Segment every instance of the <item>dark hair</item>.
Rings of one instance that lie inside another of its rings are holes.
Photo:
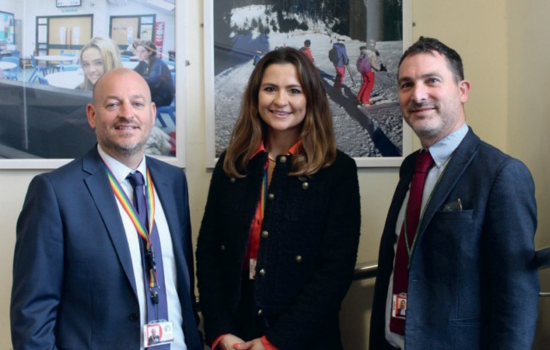
[[[311,45],[311,41],[308,39],[307,38],[304,42],[304,46],[309,47]]]
[[[421,36],[417,42],[416,42],[405,51],[400,60],[398,70],[406,57],[422,53],[431,53],[436,52],[445,57],[449,68],[453,74],[453,79],[457,82],[464,80],[463,64],[460,55],[454,50],[436,39]]]
[[[144,47],[147,51],[151,53],[151,54],[148,59],[149,63],[149,64],[155,60],[156,58],[157,53],[158,53],[156,45],[151,41],[143,40],[138,43],[136,47],[139,46],[140,46]]]
[[[268,129],[266,124],[259,115],[259,93],[266,68],[273,64],[291,64],[296,68],[299,82],[306,100],[306,114],[301,126],[300,140],[302,141],[292,158],[292,172],[288,175],[297,176],[307,176],[315,174],[319,170],[332,164],[336,157],[336,143],[333,128],[331,111],[323,81],[313,63],[300,51],[290,47],[285,47],[269,52],[258,61],[250,77],[245,91],[242,98],[241,107],[238,118],[232,133],[223,166],[225,172],[230,176],[245,177],[250,158],[264,140]]]

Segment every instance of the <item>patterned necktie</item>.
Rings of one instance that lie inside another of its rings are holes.
[[[419,223],[424,185],[427,174],[434,162],[428,151],[421,151],[418,156],[416,161],[413,179],[410,188],[406,216],[398,241],[394,267],[392,311],[390,322],[390,331],[399,334],[404,335],[405,327],[405,317],[407,300],[402,301],[398,296],[406,296],[408,289],[408,276],[409,256],[413,251],[415,243],[417,227]],[[405,306],[402,314],[398,314],[401,305]]]
[[[147,248],[147,244],[143,239],[139,239],[142,250],[142,264],[144,272],[144,280],[146,296],[147,312],[147,323],[162,320],[168,320],[167,299],[164,280],[164,272],[162,260],[162,253],[159,234],[155,223],[152,230],[149,234],[150,248]],[[134,193],[134,202],[141,222],[148,230],[148,212],[145,188],[145,183],[143,175],[138,170],[127,177],[133,187]],[[155,350],[170,350],[170,344],[163,345],[154,347]],[[151,285],[151,279],[156,270],[156,285]]]

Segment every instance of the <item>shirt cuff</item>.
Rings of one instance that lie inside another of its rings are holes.
[[[213,342],[211,348],[213,350],[217,350],[216,348],[221,340],[228,334],[226,333],[227,334],[223,334],[216,338]]]
[[[262,336],[260,339],[262,343],[266,350],[278,350],[275,346],[270,343],[265,336]]]

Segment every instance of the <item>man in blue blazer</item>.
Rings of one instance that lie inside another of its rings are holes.
[[[192,247],[186,178],[182,170],[144,155],[145,144],[155,123],[156,110],[147,84],[140,75],[130,69],[116,69],[104,74],[96,84],[92,102],[87,107],[88,122],[96,131],[98,143],[88,154],[50,173],[42,174],[32,179],[17,226],[17,239],[14,259],[11,310],[11,330],[14,349],[143,349],[144,328],[147,324],[147,304],[145,286],[149,279],[141,258],[142,250],[137,228],[116,193],[114,183],[119,183],[122,190],[131,200],[132,188],[125,176],[137,170],[145,174],[149,171],[147,186],[154,186],[155,210],[154,216],[162,249],[161,257],[167,294],[168,320],[173,331],[172,349],[202,350],[195,309]],[[112,175],[110,182],[107,167]]]
[[[537,315],[539,283],[534,258],[534,238],[537,222],[533,179],[524,164],[480,140],[466,124],[464,106],[471,85],[464,78],[462,61],[456,52],[435,39],[421,38],[404,53],[399,65],[398,84],[400,105],[405,120],[419,138],[423,149],[429,153],[435,162],[428,172],[423,191],[420,219],[414,240],[402,240],[409,243],[405,250],[409,265],[405,269],[408,279],[406,292],[397,294],[394,288],[394,264],[407,209],[410,185],[419,151],[407,156],[400,169],[400,178],[389,211],[380,245],[378,275],[375,288],[370,334],[370,350],[396,349],[469,349],[532,349]],[[405,316],[396,312],[396,301],[406,300]],[[395,317],[404,320],[404,330],[393,326]]]

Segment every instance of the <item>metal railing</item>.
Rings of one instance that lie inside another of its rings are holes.
[[[356,265],[354,271],[353,280],[361,280],[373,278],[377,276],[378,265],[377,261],[372,261],[368,262],[362,263]],[[544,269],[550,267],[550,246],[540,249],[535,252],[535,264],[539,270]],[[539,297],[550,297],[550,292],[539,292]]]
[[[550,267],[550,246],[543,248],[536,251],[535,258],[536,264],[539,270],[544,269]],[[550,292],[539,292],[539,296],[542,297],[550,297]]]

